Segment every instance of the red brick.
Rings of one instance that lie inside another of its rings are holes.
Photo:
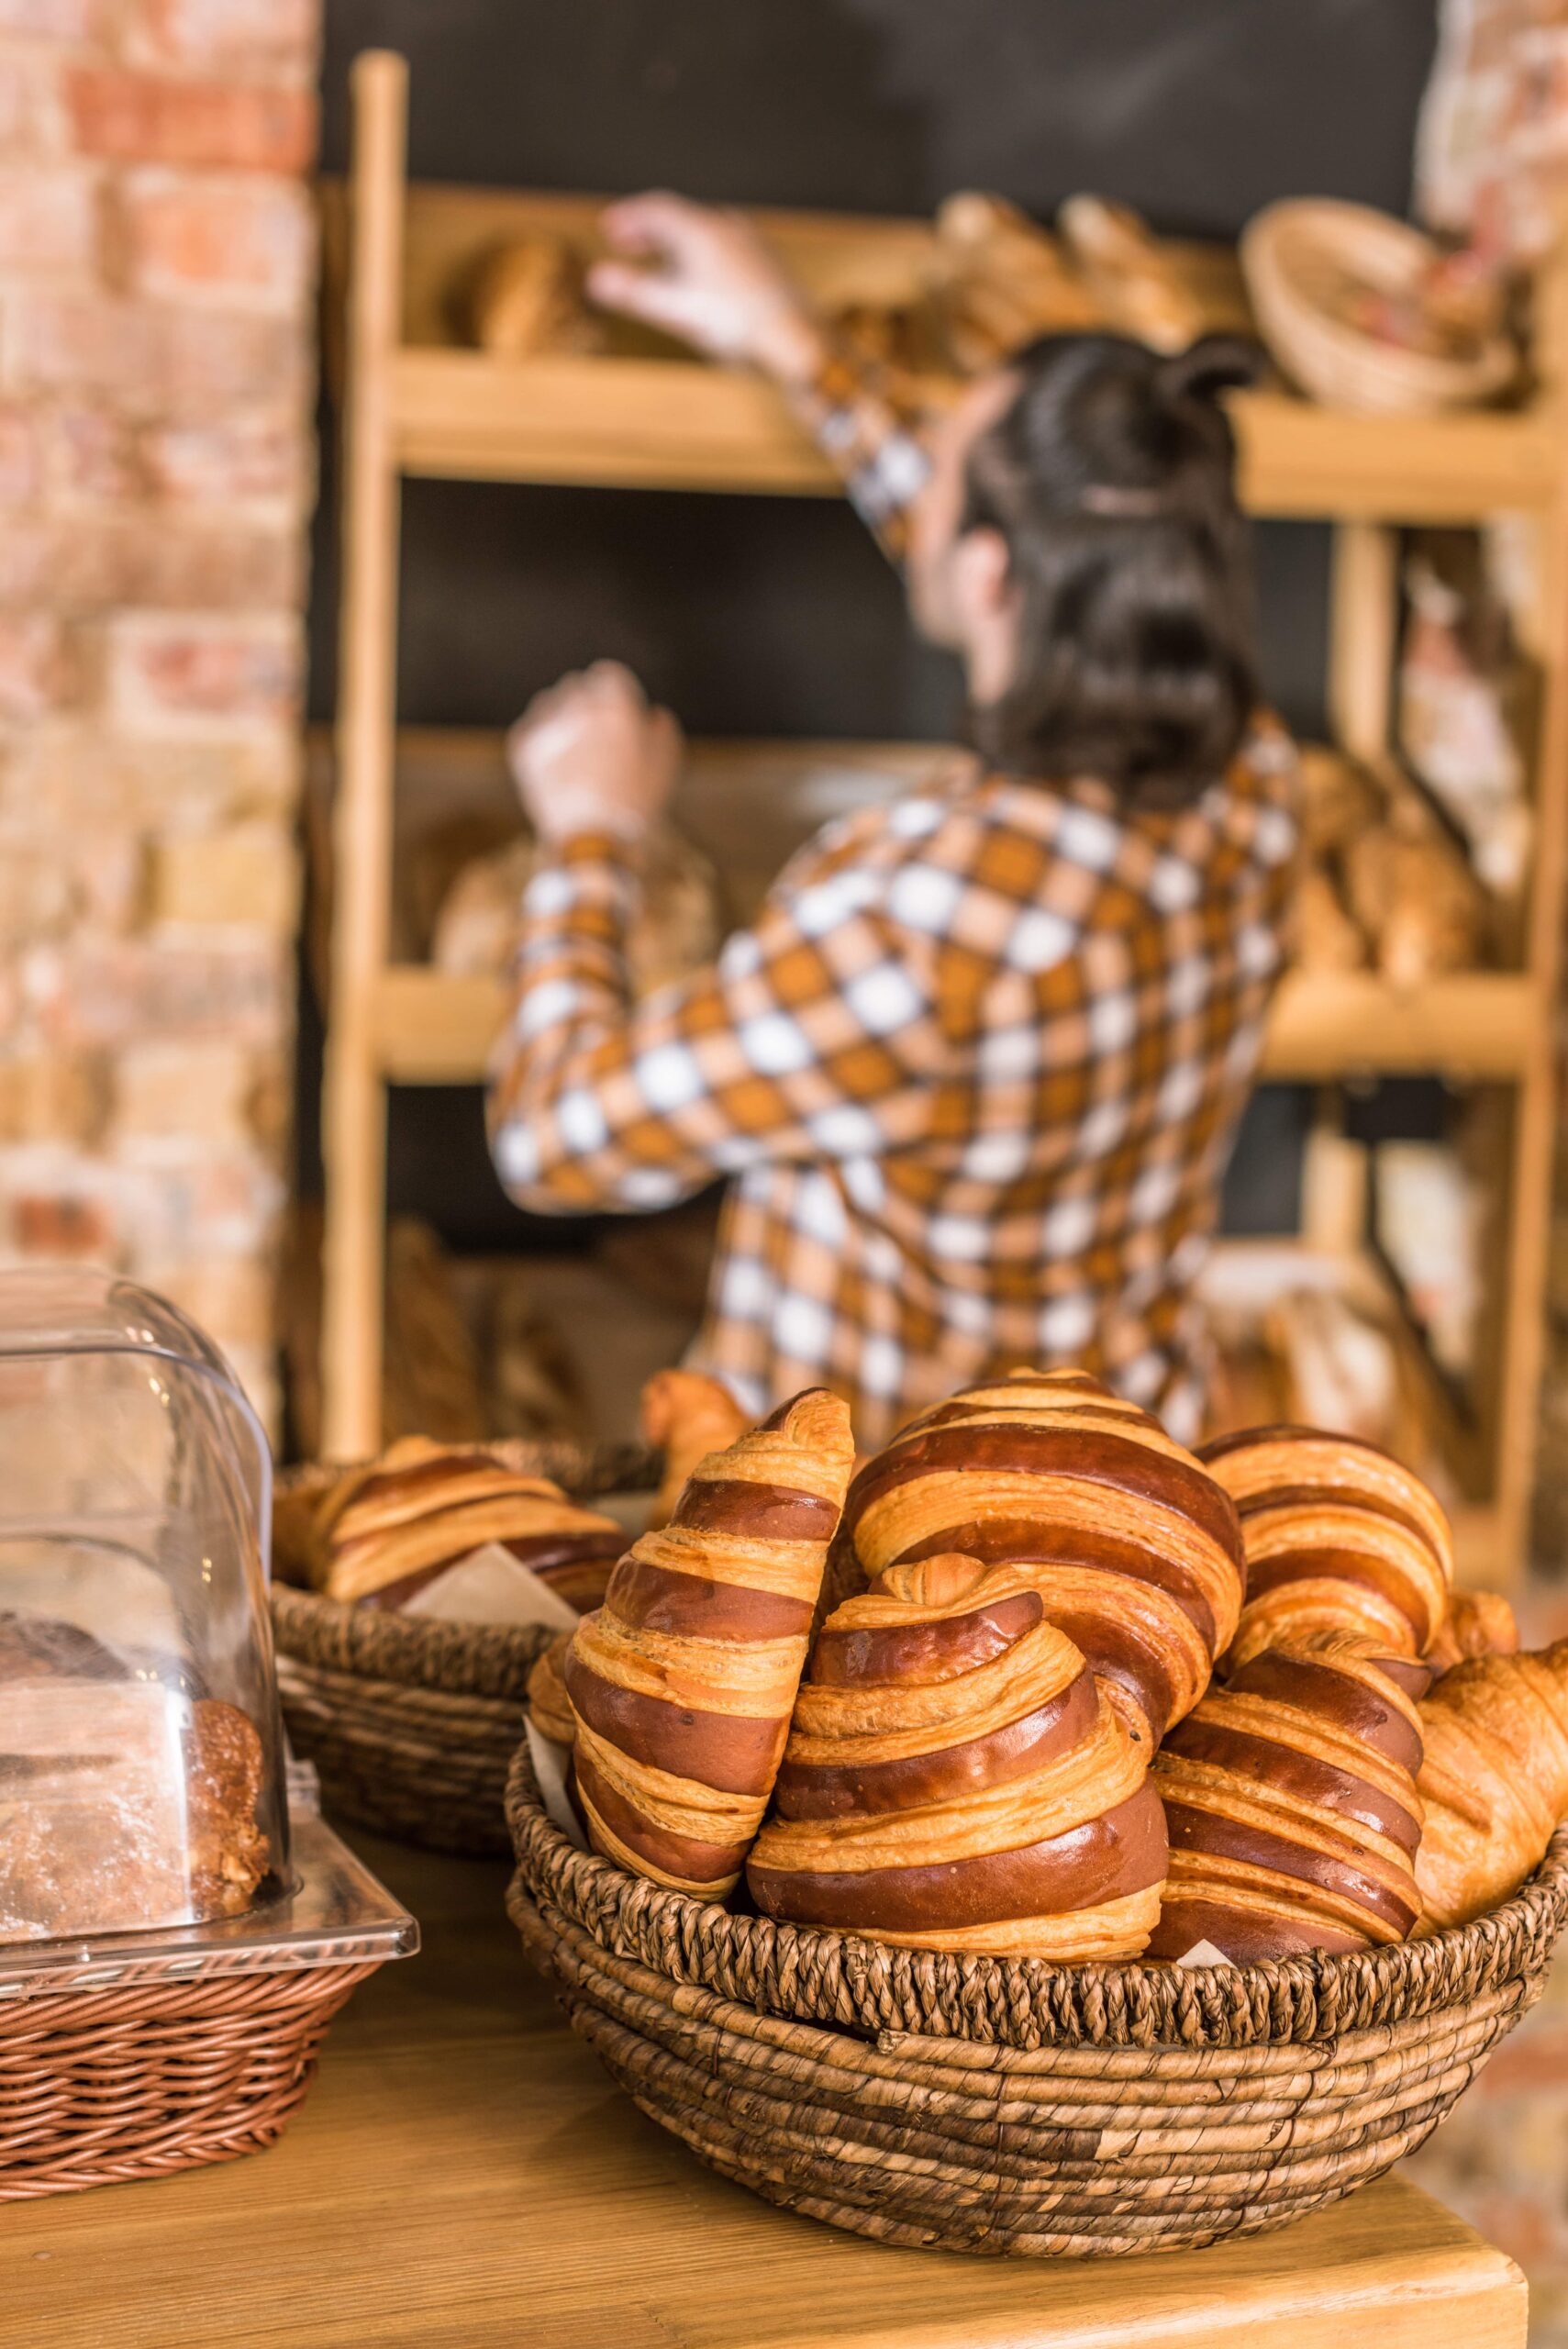
[[[138,735],[106,726],[101,714],[74,711],[29,727],[0,746],[0,818],[90,833],[104,830],[161,832],[183,825],[212,827],[254,815],[291,809],[298,798],[303,752],[297,736],[282,727],[252,728],[244,732]]]
[[[0,615],[0,718],[34,718],[69,701],[74,683],[74,667],[69,644],[58,618],[36,614]]]
[[[14,1195],[11,1203],[12,1242],[26,1255],[106,1262],[113,1248],[113,1229],[102,1199],[78,1195],[42,1194]]]
[[[103,0],[0,0],[0,31],[45,39],[76,42],[89,41],[109,30],[111,20]]]
[[[51,974],[54,992],[41,1008],[50,1035],[72,1046],[106,1046],[173,1035],[223,1038],[232,1042],[267,1046],[287,1030],[291,972],[288,946],[270,940],[227,946],[167,947],[141,940],[106,941],[83,939]]]
[[[101,1129],[105,1106],[104,1071],[96,1057],[21,1044],[0,1053],[0,1142],[11,1144],[42,1141],[87,1142]]]
[[[261,501],[304,507],[311,490],[308,440],[297,425],[275,413],[233,416],[213,422],[148,429],[140,451],[150,484],[171,498],[192,499],[206,505]]]
[[[37,941],[63,934],[77,909],[69,844],[46,835],[33,839],[0,838],[0,952],[13,953]]]
[[[134,291],[159,299],[189,299],[283,311],[300,309],[308,290],[314,249],[314,220],[307,195],[299,183],[261,175],[236,178],[158,167],[128,175],[119,194],[119,223],[127,283]]]
[[[83,273],[96,266],[99,257],[99,193],[93,174],[81,169],[32,164],[0,170],[0,269],[64,273]]]
[[[314,66],[318,35],[319,0],[131,0],[126,39],[127,54],[138,64],[225,67],[253,71],[296,66],[306,72]]]
[[[301,686],[302,646],[299,629],[290,621],[235,623],[133,615],[110,622],[107,678],[111,708],[123,719],[142,729],[169,727],[177,731],[262,721],[291,726],[297,718]]]
[[[317,127],[315,97],[307,89],[209,81],[178,80],[111,67],[76,67],[65,75],[65,96],[76,145],[83,152],[124,161],[161,161],[294,174],[305,172],[314,156]]]
[[[134,430],[124,419],[106,407],[84,405],[54,406],[48,417],[46,466],[50,487],[67,497],[83,497],[97,502],[128,499],[145,491],[146,481]]]
[[[171,526],[139,507],[130,511],[18,516],[0,532],[0,606],[46,605],[58,613],[86,614],[121,608],[148,607],[179,611],[290,607],[301,602],[304,551],[298,530]]]
[[[60,68],[39,54],[21,51],[0,55],[0,149],[13,161],[21,154],[41,155],[61,153],[68,142],[67,121]]]
[[[271,930],[293,937],[298,912],[297,861],[292,833],[278,824],[251,823],[210,832],[183,832],[152,843],[149,918],[155,923],[201,929],[217,926]]]
[[[120,1141],[138,1135],[179,1135],[230,1144],[243,1143],[250,1134],[250,1102],[257,1076],[258,1054],[226,1040],[205,1042],[151,1041],[129,1043],[115,1053],[113,1066],[112,1130]]]
[[[57,295],[28,289],[8,297],[4,369],[11,388],[101,397],[124,415],[160,424],[172,413],[250,404],[262,386],[273,400],[304,404],[309,345],[295,322],[279,317],[218,314],[99,295]]]
[[[12,505],[26,502],[37,494],[41,477],[39,435],[33,416],[22,408],[0,408],[0,502]]]

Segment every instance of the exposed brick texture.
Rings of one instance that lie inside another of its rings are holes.
[[[305,179],[314,149],[320,0],[0,0],[0,1263],[20,1254],[106,1261],[152,1283],[193,1312],[229,1354],[264,1413],[275,1410],[272,1285],[288,1148],[306,523],[314,492],[314,216]]]

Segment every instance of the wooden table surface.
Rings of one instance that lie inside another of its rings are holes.
[[[434,1859],[364,1842],[372,1864],[422,1920],[424,1953],[383,1969],[332,2028],[319,2080],[280,2144],[266,2154],[158,2182],[0,2208],[0,2340],[10,2349],[1195,2349],[1227,2343],[1302,2349],[1523,2349],[1526,2285],[1511,2262],[1415,2188],[1388,2179],[1284,2232],[1190,2254],[1106,2262],[995,2262],[876,2245],[775,2210],[713,2175],[634,2109],[571,2036],[526,1965],[503,1912],[501,1868]]]

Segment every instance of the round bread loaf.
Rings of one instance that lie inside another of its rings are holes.
[[[584,1619],[573,1635],[563,1675],[576,1720],[575,1767],[578,1795],[595,1848],[661,1884],[718,1898],[734,1887],[773,1789],[806,1653],[828,1544],[838,1526],[854,1452],[847,1407],[824,1390],[810,1390],[696,1466],[667,1526],[643,1534],[614,1571],[603,1607]]]
[[[1239,1964],[1313,1950],[1343,1953],[1407,1939],[1420,1912],[1414,1867],[1424,1816],[1415,1777],[1421,1765],[1422,1735],[1416,1701],[1427,1672],[1407,1657],[1379,1658],[1361,1643],[1329,1636],[1309,1649],[1268,1651],[1243,1664],[1226,1688],[1216,1687],[1170,1737],[1154,1762],[1154,1780],[1165,1807],[1171,1845],[1168,1882],[1150,1954],[1175,1958],[1205,1940]]]
[[[379,1460],[341,1478],[323,1497],[316,1520],[311,1564],[314,1582],[330,1598],[391,1608],[401,1606],[460,1560],[491,1542],[503,1547],[582,1612],[601,1602],[612,1567],[627,1545],[625,1533],[613,1519],[574,1505],[549,1478],[512,1469],[500,1455],[480,1449],[453,1448],[415,1436],[394,1444]]]
[[[844,1525],[868,1578],[893,1565],[954,1552],[1026,1570],[1050,1620],[1080,1648],[1146,1753],[1204,1694],[1214,1661],[1233,1636],[1242,1598],[1242,1542],[1232,1503],[1209,1475],[1148,1415],[1080,1371],[1021,1372],[962,1392],[912,1421],[853,1479]]]
[[[772,1917],[933,1949],[1069,1960],[1129,1957],[1140,1952],[1157,1915],[1165,1859],[1165,1832],[1147,1760],[1073,1642],[1047,1620],[1043,1599],[1025,1569],[948,1554],[893,1567],[828,1618],[799,1694],[773,1808],[747,1864],[748,1883],[760,1909]]]
[[[1271,1646],[1296,1647],[1315,1632],[1366,1639],[1393,1654],[1421,1656],[1439,1636],[1447,1614],[1453,1571],[1451,1542],[1445,1513],[1423,1481],[1369,1442],[1281,1425],[1227,1436],[1207,1445],[1200,1457],[1236,1503],[1246,1549],[1247,1600],[1226,1664],[1231,1670]]]

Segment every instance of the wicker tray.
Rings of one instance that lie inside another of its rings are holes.
[[[571,2021],[640,2108],[720,2172],[778,2204],[881,2240],[993,2254],[1110,2255],[1203,2243],[1280,2226],[1377,2176],[1426,2138],[1493,2047],[1537,1998],[1568,1909],[1568,1823],[1560,1829],[1537,1876],[1489,1917],[1429,1940],[1365,1954],[1189,1970],[1151,1964],[1061,1966],[893,1949],[851,1936],[777,1925],[662,1890],[573,1846],[544,1814],[525,1751],[512,1765],[506,1809],[517,1864],[507,1903],[528,1955],[556,1987]]]
[[[0,1949],[0,2203],[152,2177],[261,2150],[275,2141],[309,2088],[325,2031],[357,1985],[384,1961],[417,1948],[417,1927],[317,1818],[295,1818],[294,1893],[248,1917],[209,1925],[59,1943],[23,1943]]]
[[[504,1854],[510,1850],[504,1809],[507,1769],[524,1733],[524,1698],[528,1672],[553,1634],[549,1630],[473,1627],[349,1605],[277,1583],[272,1598],[279,1686],[287,1729],[295,1749],[316,1765],[329,1810],[387,1836],[434,1850],[472,1856]],[[639,1444],[597,1447],[507,1442],[487,1446],[521,1470],[550,1475],[576,1499],[654,1489],[659,1455]],[[279,1480],[286,1497],[296,1497],[332,1473],[312,1466]]]

